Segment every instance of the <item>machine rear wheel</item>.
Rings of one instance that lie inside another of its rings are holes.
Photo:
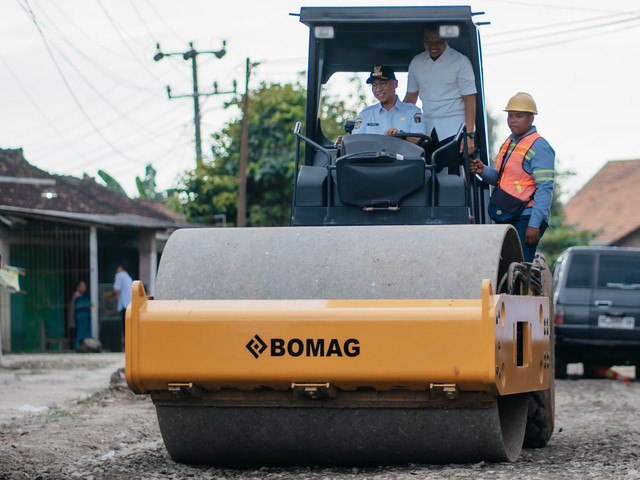
[[[529,393],[527,426],[524,443],[524,448],[538,448],[546,446],[552,435],[554,427],[555,415],[555,348],[553,302],[552,304],[553,293],[552,276],[544,258],[541,254],[537,254],[534,260],[534,266],[540,269],[543,290],[541,294],[549,299],[549,324],[551,343],[551,353],[550,357],[551,367],[550,389],[543,391],[537,391]]]

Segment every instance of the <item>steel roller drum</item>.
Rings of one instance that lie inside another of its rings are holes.
[[[511,261],[520,261],[522,255],[517,234],[511,226],[475,225],[471,226],[385,226],[222,229],[188,229],[175,232],[165,247],[157,278],[155,299],[164,300],[229,299],[415,299],[478,298],[482,281],[487,277],[495,287]],[[527,394],[497,397],[492,404],[467,408],[327,408],[272,406],[234,407],[203,406],[197,403],[155,402],[161,431],[167,449],[174,460],[185,463],[217,465],[277,465],[296,464],[319,465],[373,465],[407,463],[461,463],[482,461],[515,461],[520,454],[527,418]]]
[[[365,226],[208,229],[180,229],[172,235],[163,252],[157,278],[155,299],[378,299],[401,298],[429,299],[444,298],[478,298],[482,279],[489,278],[496,289],[499,275],[505,271],[511,261],[521,260],[520,244],[515,229],[507,225],[482,225],[454,226]]]

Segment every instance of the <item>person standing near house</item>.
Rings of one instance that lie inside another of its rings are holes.
[[[469,160],[470,173],[478,174],[483,181],[495,186],[489,203],[489,214],[497,223],[512,224],[518,232],[524,256],[524,262],[532,262],[539,242],[548,226],[554,185],[555,161],[555,152],[546,140],[541,137],[533,123],[534,117],[538,112],[534,99],[529,93],[519,92],[510,99],[505,109],[508,114],[508,126],[512,133],[502,146],[496,158],[497,169],[483,164],[479,158]]]
[[[74,347],[76,351],[78,351],[83,340],[92,337],[91,318],[91,300],[87,293],[86,283],[83,281],[78,281],[73,297],[71,305],[72,318],[69,320],[72,322],[75,329],[75,342]]]
[[[83,281],[85,280],[81,280],[76,283],[76,287],[69,303],[69,314],[67,317],[67,325],[68,337],[70,342],[75,342],[77,349],[76,327],[77,329],[75,310],[76,304],[76,300],[84,295],[87,291],[87,284]]]
[[[132,283],[133,281],[123,265],[118,265],[114,281],[113,291],[108,293],[110,298],[117,296],[117,309],[121,316],[123,334],[124,334],[125,328],[126,309],[131,302],[132,294]]]

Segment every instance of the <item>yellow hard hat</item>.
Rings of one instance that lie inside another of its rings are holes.
[[[518,92],[517,94],[510,98],[507,105],[504,110],[508,112],[510,111],[527,112],[535,114],[538,114],[536,104],[533,98],[530,94],[523,92]]]

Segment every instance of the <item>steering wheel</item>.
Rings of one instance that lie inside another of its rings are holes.
[[[410,138],[419,138],[418,142],[415,144],[421,147],[431,143],[432,139],[428,136],[424,134],[420,133],[410,133],[403,132],[390,135],[392,137],[400,138],[405,139]]]

